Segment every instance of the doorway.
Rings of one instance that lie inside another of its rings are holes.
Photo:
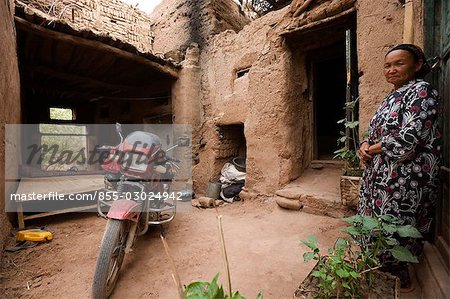
[[[332,160],[333,156],[333,152],[337,150],[337,139],[339,138],[342,125],[337,122],[345,116],[344,106],[346,99],[346,71],[345,46],[342,42],[337,45],[322,52],[322,57],[314,59],[312,62],[314,94],[313,97],[314,129],[314,160]]]

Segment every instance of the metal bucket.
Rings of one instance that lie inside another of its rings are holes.
[[[220,199],[221,183],[219,182],[209,182],[208,185],[206,196],[215,199]]]

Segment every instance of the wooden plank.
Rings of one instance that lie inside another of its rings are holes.
[[[72,176],[51,177],[35,178],[21,178],[16,194],[25,195],[33,194],[38,195],[45,196],[49,194],[49,192],[57,193],[61,195],[66,195],[76,193],[81,193],[95,191],[104,187],[104,179],[103,175],[76,175]]]
[[[69,208],[55,211],[42,213],[36,214],[31,215],[23,217],[24,220],[27,220],[39,218],[56,215],[65,213],[78,212],[87,210],[91,209],[95,209],[97,207],[96,203],[95,205],[84,206],[80,207]]]
[[[303,13],[313,1],[314,0],[307,0],[298,8],[297,8],[293,15],[293,17],[297,17]],[[296,5],[297,7],[297,2]]]
[[[29,22],[19,17],[15,16],[16,25],[23,30],[34,33],[38,35],[66,42],[67,43],[75,45],[79,45],[90,48],[110,53],[148,66],[162,73],[170,76],[174,78],[178,78],[178,71],[174,68],[167,65],[162,65],[158,63],[139,55],[114,47],[98,41],[92,40],[48,29],[44,27]]]

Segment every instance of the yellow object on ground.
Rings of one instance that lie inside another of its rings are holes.
[[[44,242],[52,240],[53,237],[51,232],[46,231],[39,229],[32,229],[30,230],[24,230],[17,232],[16,239],[18,241],[27,241],[40,242]]]

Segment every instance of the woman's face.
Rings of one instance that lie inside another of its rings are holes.
[[[405,50],[394,50],[385,57],[384,72],[387,82],[393,84],[396,89],[400,87],[410,80],[415,79],[415,74],[422,66],[422,61],[415,62],[412,54]]]

